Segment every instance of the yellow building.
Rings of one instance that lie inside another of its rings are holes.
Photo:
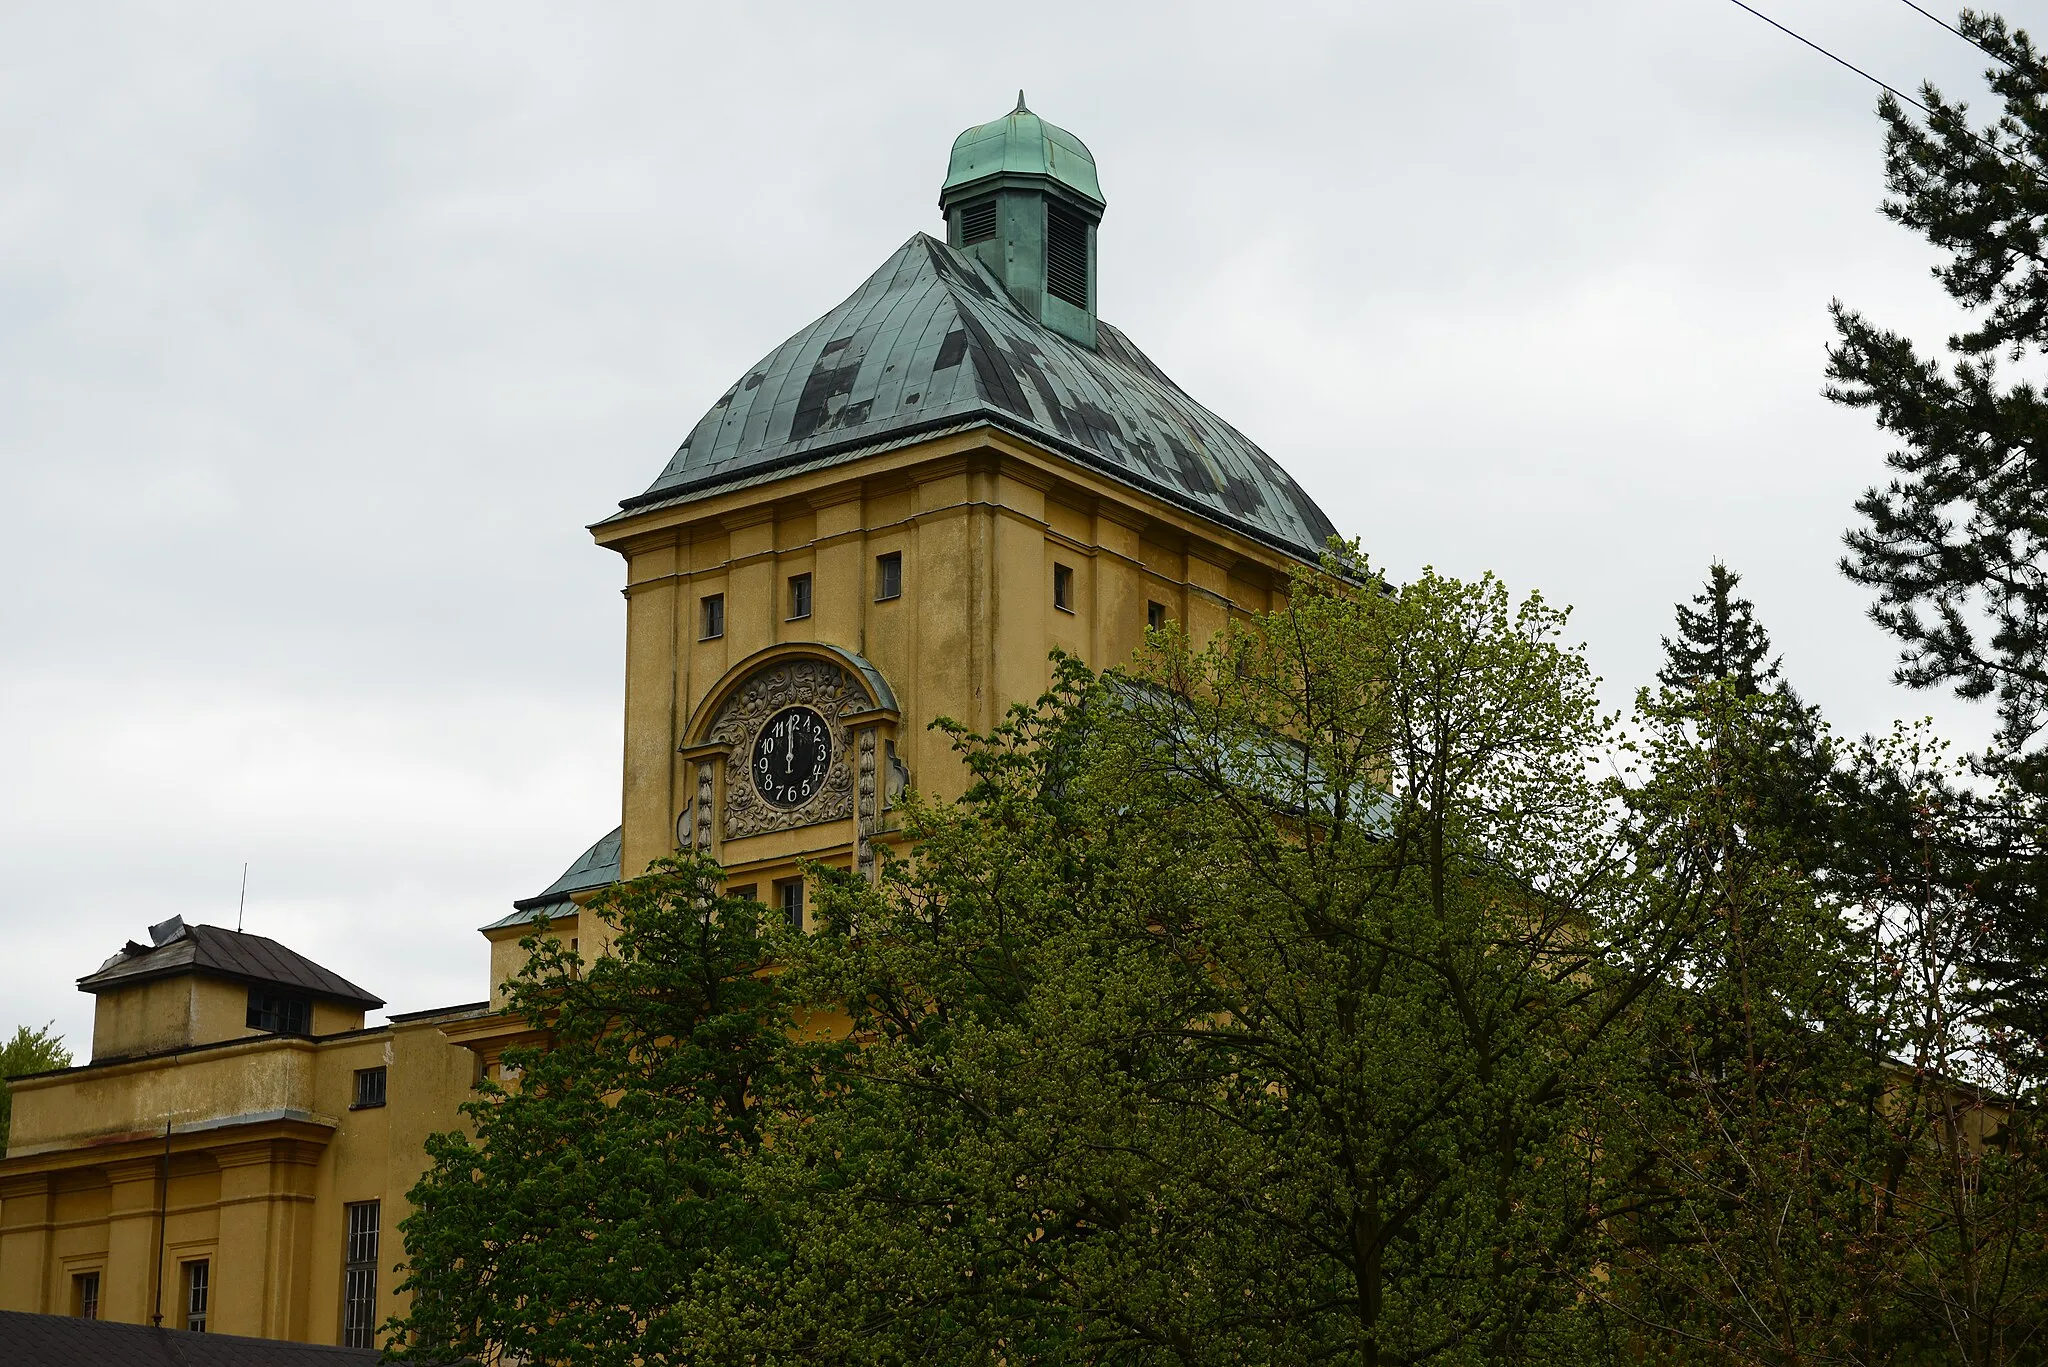
[[[15,1082],[8,1158],[0,1166],[0,1309],[87,1315],[125,1322],[362,1346],[393,1307],[394,1226],[422,1166],[424,1137],[456,1120],[454,1109],[476,1080],[476,1059],[442,1035],[441,1024],[486,1010],[485,1004],[393,1018],[364,1029],[364,1013],[383,1001],[272,940],[173,918],[151,929],[150,943],[130,943],[78,984],[96,998],[91,1062]]]
[[[1237,612],[1272,606],[1292,566],[1317,559],[1332,525],[1266,453],[1192,399],[1097,314],[1097,230],[1106,205],[1088,149],[1024,108],[956,139],[940,197],[946,240],[915,234],[847,299],[741,375],[698,423],[651,486],[590,529],[626,566],[626,682],[621,822],[547,889],[486,928],[493,985],[517,970],[518,939],[540,921],[588,953],[602,947],[579,899],[679,846],[712,852],[731,878],[802,924],[805,860],[867,872],[906,787],[951,796],[965,776],[930,720],[944,714],[982,729],[1045,687],[1055,646],[1099,667],[1129,658],[1148,627],[1175,621],[1201,639]],[[93,1063],[21,1084],[13,1145],[0,1168],[0,1308],[79,1312],[82,1278],[98,1275],[99,1313],[130,1320],[150,1313],[159,1207],[168,1284],[204,1259],[212,1284],[208,1328],[334,1342],[344,1337],[350,1213],[376,1201],[383,1235],[378,1319],[389,1313],[395,1228],[428,1131],[451,1126],[476,1068],[490,1068],[521,1027],[489,1004],[412,1016],[363,1032],[359,989],[314,993],[298,1034],[257,1013],[254,977],[211,978],[199,969],[101,993]],[[351,1086],[380,1060],[389,1094],[382,1108],[350,1109]],[[171,1116],[169,1197],[156,1196],[165,1117]]]

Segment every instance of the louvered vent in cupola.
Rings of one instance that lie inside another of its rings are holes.
[[[960,234],[960,245],[969,246],[995,238],[997,231],[997,200],[993,196],[962,206],[959,212]]]
[[[1047,202],[1047,289],[1053,296],[1082,309],[1088,308],[1088,223],[1049,198]]]

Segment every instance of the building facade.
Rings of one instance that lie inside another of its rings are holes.
[[[679,848],[710,852],[742,888],[804,924],[807,861],[867,873],[898,831],[894,808],[906,790],[955,796],[966,778],[934,717],[984,728],[1046,687],[1054,648],[1100,667],[1130,658],[1148,628],[1174,623],[1203,640],[1237,613],[1273,607],[1295,566],[1315,563],[1333,528],[1311,499],[1257,446],[1186,394],[1098,312],[1097,232],[1107,206],[1087,147],[1024,107],[956,139],[940,194],[945,240],[915,233],[847,299],[744,372],[696,425],[651,486],[590,529],[625,565],[626,673],[621,819],[555,882],[485,928],[492,985],[518,970],[518,940],[541,923],[588,954],[602,950],[604,930],[581,910],[589,893]],[[365,994],[316,996],[302,1031],[260,1030],[220,1035],[235,1006],[223,986],[175,1028],[176,1004],[123,1005],[93,1063],[21,1085],[13,1146],[0,1166],[0,1308],[76,1312],[81,1278],[99,1270],[99,1314],[145,1319],[155,1269],[208,1261],[219,1330],[335,1342],[347,1338],[352,1212],[379,1203],[380,1317],[389,1313],[396,1226],[428,1132],[456,1124],[459,1101],[523,1029],[491,1000],[360,1029]],[[351,1109],[349,1088],[382,1058],[388,1092],[382,1108]],[[169,1199],[155,1199],[165,1118],[170,1117]],[[165,1253],[154,1262],[144,1245],[160,1225]]]

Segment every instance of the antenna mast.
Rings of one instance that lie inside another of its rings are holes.
[[[245,860],[241,885],[241,893],[238,902],[237,933],[241,932],[243,924],[243,914],[246,902],[246,895],[247,879],[249,864]]]

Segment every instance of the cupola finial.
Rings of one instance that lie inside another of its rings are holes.
[[[1013,114],[1022,114],[1030,112],[1026,106],[1024,89],[1020,88],[1016,107],[1013,111]]]

